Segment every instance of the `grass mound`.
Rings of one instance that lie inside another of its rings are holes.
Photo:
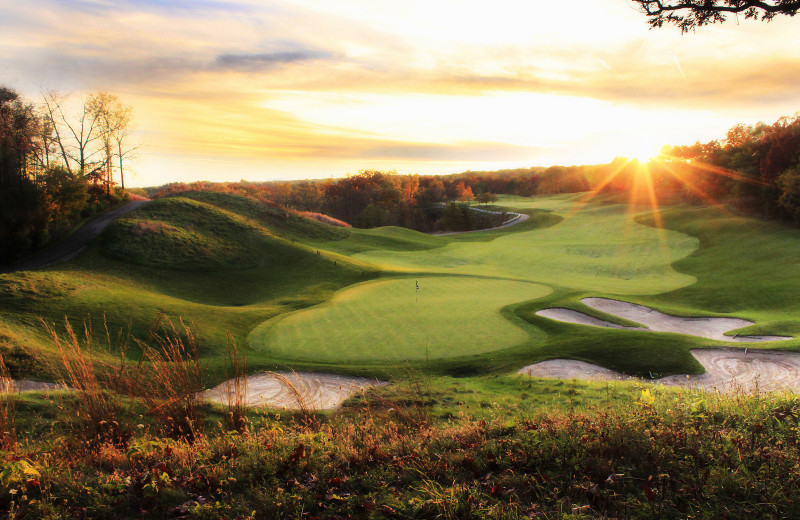
[[[305,239],[328,241],[346,237],[349,232],[345,229],[324,224],[245,197],[211,192],[190,192],[179,196],[159,199],[115,222],[104,232],[101,242],[103,254],[127,262],[149,267],[183,270],[239,269],[253,267],[288,254],[289,242]]]
[[[404,251],[422,251],[445,246],[449,241],[444,237],[434,236],[401,227],[388,226],[370,229],[352,229],[348,239],[324,246],[341,253],[351,255],[372,250],[393,251],[399,252]]]
[[[257,263],[255,244],[266,235],[254,225],[237,215],[188,198],[177,197],[154,201],[127,216],[112,223],[102,236],[103,253],[118,259],[150,267],[197,270],[225,267],[250,267]]]
[[[329,224],[314,218],[304,216],[296,212],[287,210],[277,205],[264,203],[247,197],[210,191],[195,191],[181,194],[180,198],[187,198],[215,206],[222,209],[252,220],[265,227],[273,234],[291,240],[302,240],[306,239],[323,240],[339,240],[349,236],[349,230],[334,224]]]

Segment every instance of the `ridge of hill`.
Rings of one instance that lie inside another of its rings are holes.
[[[40,353],[46,357],[54,352],[39,318],[63,330],[65,316],[77,329],[86,324],[99,344],[106,344],[105,328],[114,336],[120,330],[134,338],[145,339],[167,320],[181,320],[195,329],[202,355],[210,357],[212,372],[224,352],[229,333],[235,343],[245,346],[248,331],[268,318],[325,301],[339,288],[375,277],[379,271],[369,264],[334,253],[320,251],[317,245],[348,236],[348,229],[331,226],[245,197],[218,193],[188,193],[155,200],[115,221],[76,258],[43,270],[0,275],[0,343],[18,374],[42,374],[41,365],[12,361]],[[260,366],[255,355],[250,365]]]

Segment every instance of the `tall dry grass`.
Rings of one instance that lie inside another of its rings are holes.
[[[103,444],[110,443],[116,446],[126,446],[134,430],[135,407],[141,378],[141,363],[134,365],[126,361],[127,342],[119,342],[114,349],[108,329],[104,324],[107,346],[103,356],[94,344],[91,328],[86,321],[80,337],[74,330],[69,320],[65,318],[65,333],[59,334],[52,323],[43,322],[56,350],[56,358],[44,360],[45,365],[59,383],[74,390],[74,396],[65,397],[65,408],[76,415],[65,417],[64,422],[77,439],[81,439],[90,447],[95,448]]]
[[[227,428],[242,433],[247,430],[248,422],[246,411],[247,400],[247,359],[238,349],[233,337],[229,334],[227,339],[228,355],[228,365],[226,369],[225,396],[226,411],[225,418]]]
[[[348,228],[352,228],[352,225],[346,222],[324,214],[315,212],[310,212],[306,211],[304,212],[300,212],[300,215],[304,217],[313,219],[334,226]]]
[[[179,327],[167,319],[167,326],[160,332],[156,332],[151,335],[151,345],[138,341],[143,351],[143,358],[147,360],[147,376],[142,397],[152,413],[159,417],[165,434],[171,437],[193,441],[203,430],[203,417],[202,408],[206,369],[200,359],[197,343],[193,331],[179,319]]]
[[[15,386],[8,369],[1,354],[0,356],[0,450],[10,451],[14,451],[17,443],[16,428],[16,409]]]

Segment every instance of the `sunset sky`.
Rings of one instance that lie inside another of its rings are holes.
[[[133,107],[140,150],[129,184],[142,186],[193,180],[232,181],[332,177],[364,169],[392,169],[402,173],[452,173],[469,170],[606,162],[617,156],[648,155],[664,144],[685,144],[722,137],[732,124],[774,120],[800,111],[800,19],[777,19],[770,23],[736,20],[683,35],[672,26],[653,31],[629,0],[518,1],[428,0],[185,0],[27,0],[0,2],[0,82],[37,102],[41,91],[54,89],[77,96],[105,89]]]

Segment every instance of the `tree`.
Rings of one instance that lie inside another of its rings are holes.
[[[4,87],[0,87],[0,183],[8,184],[14,180],[19,181],[30,174],[35,175],[35,161],[32,160],[38,147],[39,121],[34,112],[33,106],[24,102],[17,92]]]
[[[677,25],[683,34],[700,26],[724,22],[730,14],[743,14],[746,19],[750,18],[758,20],[769,21],[778,15],[794,16],[800,9],[800,0],[634,0],[644,14],[648,16],[648,23],[653,27],[662,27],[664,23]]]
[[[65,167],[72,173],[74,164],[81,175],[89,174],[89,167],[92,159],[99,151],[94,144],[100,137],[98,119],[100,114],[96,107],[93,107],[89,99],[86,100],[74,115],[66,113],[64,106],[67,98],[53,91],[43,94],[44,110],[44,115],[48,122],[53,128],[55,138]]]
[[[99,197],[104,191],[106,198],[111,198],[111,188],[115,184],[113,178],[114,163],[118,163],[121,184],[124,190],[124,161],[130,157],[136,148],[129,145],[128,141],[131,125],[131,107],[122,104],[116,96],[105,92],[92,93],[78,105],[54,91],[43,94],[43,125],[51,131],[51,139],[64,167],[71,173],[75,172],[93,182],[93,197]],[[48,155],[46,167],[50,166]]]
[[[456,191],[457,197],[459,201],[469,203],[474,197],[474,195],[471,186],[466,186],[464,182],[462,181],[456,185]]]
[[[97,117],[97,131],[102,153],[104,157],[101,167],[104,171],[104,180],[106,188],[106,195],[110,197],[110,190],[114,183],[113,179],[114,159],[118,159],[121,186],[124,190],[124,173],[123,164],[125,157],[131,154],[134,149],[126,148],[131,120],[131,107],[123,105],[116,96],[105,92],[99,92],[90,95],[87,100],[90,112]]]

